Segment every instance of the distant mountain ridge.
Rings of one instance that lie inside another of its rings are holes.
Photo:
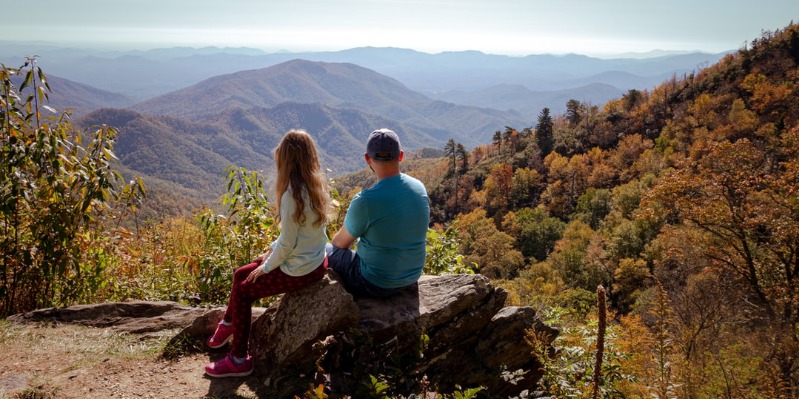
[[[534,92],[521,85],[499,85],[475,91],[451,91],[434,94],[434,98],[444,101],[460,104],[477,106],[489,102],[495,109],[510,111],[517,111],[524,115],[536,116],[544,108],[550,108],[550,104],[565,104],[572,98],[587,104],[602,104],[611,99],[620,97],[624,92],[614,86],[600,83],[592,83],[573,89],[568,89],[557,91],[544,91]]]
[[[367,113],[374,114],[407,126],[412,136],[427,137],[427,145],[439,146],[452,137],[466,145],[473,146],[487,142],[494,131],[501,129],[508,124],[523,126],[531,125],[534,114],[525,119],[517,113],[460,105],[434,100],[417,92],[410,90],[397,80],[353,64],[318,62],[297,59],[263,69],[245,71],[214,77],[190,87],[133,105],[131,109],[147,114],[177,116],[200,121],[214,121],[217,113],[236,109],[267,108],[284,102],[299,103],[317,103],[340,109],[357,109]]]
[[[401,138],[405,151],[409,153],[422,148],[440,148],[451,137],[466,145],[478,145],[490,140],[491,135],[511,122],[523,126],[530,125],[511,113],[435,100],[409,89],[396,80],[353,64],[316,62],[293,60],[276,66],[214,77],[190,87],[136,104],[127,109],[104,108],[93,112],[78,120],[81,127],[108,124],[119,129],[119,138],[115,151],[126,174],[144,176],[146,182],[154,182],[159,191],[172,191],[211,203],[224,193],[224,169],[232,165],[260,171],[270,185],[274,174],[273,150],[285,132],[296,127],[307,130],[317,141],[322,165],[332,178],[362,169],[366,135],[375,128],[387,127],[396,131]]]
[[[90,86],[52,75],[48,73],[46,77],[49,85],[52,90],[48,93],[48,98],[47,105],[55,110],[57,116],[66,111],[70,111],[73,117],[79,117],[97,109],[109,107],[122,108],[130,105],[134,103],[133,99],[121,94],[106,91]],[[18,88],[23,79],[19,75],[18,79],[11,79]]]
[[[192,86],[135,104],[130,108],[143,112],[158,115],[170,115],[194,118],[202,117],[212,109],[225,110],[236,108],[267,107],[288,101],[303,103],[323,103],[335,106],[343,106],[376,103],[380,106],[402,108],[395,113],[410,112],[406,104],[422,104],[430,100],[408,89],[397,80],[379,75],[375,72],[353,64],[320,63],[297,59],[262,69],[242,71],[213,77]],[[390,97],[403,97],[401,101]]]
[[[448,52],[429,54],[407,49],[366,47],[331,52],[267,53],[256,49],[207,47],[196,49],[184,47],[143,51],[103,51],[61,47],[39,43],[18,44],[0,41],[0,62],[15,66],[27,55],[38,54],[42,66],[52,74],[105,90],[122,94],[140,101],[187,87],[214,76],[254,69],[260,69],[295,59],[342,63],[353,63],[399,80],[410,89],[434,97],[438,93],[453,91],[474,92],[498,85],[519,84],[534,92],[573,89],[596,83],[613,85],[621,91],[652,88],[668,77],[687,73],[719,61],[725,55],[701,53],[668,54],[650,58],[628,58],[602,59],[573,54],[565,55],[540,54],[521,57],[486,54],[475,51]],[[579,99],[601,104],[605,97],[593,98],[588,95],[577,95]],[[621,73],[617,77],[630,77],[611,82],[604,80],[608,72]],[[563,104],[552,103],[548,107],[555,112],[563,111]],[[486,101],[482,106],[488,108],[499,108]]]

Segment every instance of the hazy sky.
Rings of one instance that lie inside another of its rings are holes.
[[[337,50],[364,46],[409,48],[430,53],[445,51],[476,50],[494,54],[522,55],[546,53],[602,55],[655,50],[696,50],[715,52],[738,49],[767,30],[771,31],[783,28],[793,20],[799,21],[799,0],[791,0],[514,0],[71,0],[38,0],[34,2],[3,0],[0,40],[23,41],[47,41],[85,45],[100,44],[121,49],[178,46],[246,46],[271,51]]]

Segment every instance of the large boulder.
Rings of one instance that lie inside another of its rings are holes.
[[[313,344],[339,332],[355,326],[359,319],[359,309],[352,297],[343,287],[336,277],[334,272],[330,271],[320,280],[298,291],[283,295],[281,300],[272,306],[264,317],[260,317],[253,323],[250,336],[250,353],[255,359],[276,369],[282,369],[296,366],[302,368],[313,363]]]
[[[488,279],[481,275],[443,275],[441,276],[423,276],[417,284],[392,297],[384,298],[358,298],[356,302],[361,312],[361,318],[357,329],[370,335],[375,342],[380,343],[397,338],[402,349],[418,344],[420,334],[425,333],[430,339],[427,350],[436,353],[451,347],[450,343],[457,342],[472,336],[490,321],[493,316],[503,305],[507,295],[504,290],[496,290]]]
[[[558,332],[542,323],[531,307],[503,307],[508,294],[503,289],[494,287],[486,276],[478,275],[423,276],[416,287],[394,297],[384,299],[362,298],[356,301],[361,310],[359,330],[383,342],[393,334],[399,350],[412,349],[422,333],[430,338],[420,360],[415,366],[417,373],[427,375],[428,379],[444,392],[455,389],[457,385],[464,387],[484,386],[492,395],[513,396],[524,390],[533,388],[541,377],[541,364],[532,354],[531,348],[525,340],[526,330],[531,329],[554,339]],[[506,377],[516,370],[523,370],[525,376],[511,380]]]
[[[540,377],[540,365],[525,340],[526,329],[532,329],[554,339],[558,331],[543,324],[530,307],[503,307],[508,293],[493,286],[488,278],[481,275],[457,275],[423,276],[416,285],[388,298],[354,298],[344,290],[334,272],[329,271],[324,279],[302,290],[287,294],[253,323],[250,346],[257,365],[266,368],[267,381],[282,381],[284,386],[273,386],[276,396],[289,394],[293,390],[307,385],[292,386],[299,375],[309,375],[315,372],[326,373],[330,384],[346,391],[359,381],[346,381],[354,375],[353,369],[366,370],[371,363],[391,362],[395,373],[405,375],[406,382],[426,376],[428,381],[443,392],[455,389],[456,384],[465,387],[485,386],[492,394],[513,395],[534,387]],[[523,376],[508,381],[507,375],[518,370],[523,370]]]

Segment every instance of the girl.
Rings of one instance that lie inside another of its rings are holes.
[[[252,360],[247,351],[251,322],[252,304],[260,298],[298,290],[323,277],[327,268],[327,259],[325,255],[327,212],[329,201],[326,183],[322,174],[313,138],[303,130],[292,130],[287,132],[276,149],[274,157],[277,169],[276,187],[278,215],[281,231],[278,237],[265,252],[250,263],[237,269],[234,274],[229,303],[222,320],[206,343],[212,348],[218,348],[230,342],[231,346],[229,354],[221,360],[206,364],[205,373],[212,377],[247,376],[253,372]]]

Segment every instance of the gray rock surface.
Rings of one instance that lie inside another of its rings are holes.
[[[280,368],[304,365],[313,360],[312,345],[328,336],[355,326],[359,319],[359,310],[351,295],[342,286],[331,271],[319,281],[299,291],[287,294],[271,308],[267,317],[259,317],[252,325],[250,340],[250,353],[256,360],[263,360],[265,364],[275,365]]]
[[[10,316],[7,320],[15,322],[39,322],[43,321],[61,323],[70,323],[96,327],[109,328],[115,331],[134,333],[149,333],[174,328],[182,328],[192,323],[193,320],[204,313],[206,309],[183,306],[175,302],[163,301],[158,302],[140,301],[130,301],[60,307],[46,308]]]

